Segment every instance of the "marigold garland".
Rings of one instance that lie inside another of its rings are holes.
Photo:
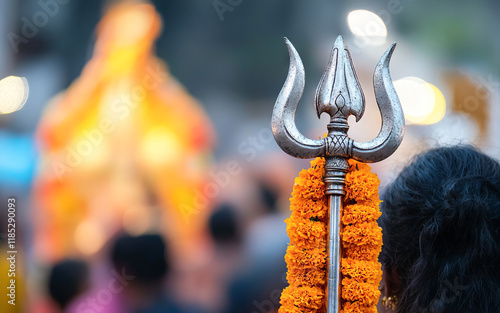
[[[281,297],[279,313],[322,313],[326,311],[326,301],[325,296],[327,275],[327,255],[326,246],[328,234],[328,210],[323,179],[325,162],[323,158],[317,158],[311,162],[311,167],[301,171],[294,184],[290,208],[292,212],[291,217],[285,220],[290,241],[285,258],[288,268],[287,279],[290,285],[284,289]],[[382,232],[376,221],[380,216],[378,187],[380,182],[376,174],[372,173],[369,165],[350,160],[346,179],[344,205],[342,216],[343,229],[341,234],[342,242],[342,313],[368,313],[377,312],[376,307],[380,294],[378,288],[382,275],[381,266],[377,259],[382,247]]]

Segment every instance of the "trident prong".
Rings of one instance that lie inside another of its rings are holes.
[[[385,159],[394,153],[402,141],[404,135],[405,121],[403,111],[391,79],[389,69],[389,65],[392,55],[397,43],[393,43],[387,51],[382,56],[376,67],[374,74],[374,88],[376,99],[382,118],[382,124],[381,129],[377,137],[369,142],[354,142],[353,153],[352,157],[363,162],[377,162]]]
[[[294,47],[286,37],[285,41],[289,51],[290,57],[290,65],[288,75],[284,85],[278,97],[273,111],[272,122],[272,128],[275,139],[284,152],[298,158],[314,158],[324,154],[325,148],[323,140],[311,140],[302,135],[295,125],[295,113],[303,93],[305,82],[305,74],[304,67],[299,55]]]
[[[289,40],[284,38],[290,54],[290,65],[287,78],[274,107],[272,121],[272,128],[275,140],[284,152],[298,158],[306,158],[325,157],[325,173],[324,178],[329,205],[328,278],[327,303],[327,313],[340,313],[340,278],[341,243],[340,236],[342,199],[344,194],[344,182],[348,167],[347,159],[352,158],[364,162],[377,162],[389,157],[400,145],[404,132],[404,115],[396,92],[393,86],[389,71],[389,63],[396,44],[393,44],[383,55],[377,65],[374,74],[374,88],[377,102],[382,119],[381,129],[376,138],[368,142],[355,142],[347,136],[348,126],[347,121],[348,115],[354,115],[357,122],[363,116],[365,106],[363,93],[354,69],[349,51],[340,35],[335,42],[327,68],[317,88],[315,99],[316,110],[318,117],[324,112],[331,116],[327,137],[321,140],[311,140],[302,135],[295,125],[295,113],[303,93],[305,82],[304,68],[299,55]]]

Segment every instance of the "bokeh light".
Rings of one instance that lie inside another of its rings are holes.
[[[347,17],[348,26],[353,34],[359,39],[363,42],[370,45],[379,45],[384,43],[387,36],[387,28],[383,20],[376,14],[370,11],[366,10],[354,10],[349,13]]]
[[[445,112],[446,106],[444,97],[438,88],[417,77],[407,77],[394,81],[394,86],[399,97],[408,124],[431,124],[436,123],[443,118]]]
[[[124,214],[123,219],[123,226],[125,231],[130,234],[135,236],[145,234],[143,233],[147,232],[151,224],[151,212],[150,212],[144,208],[140,207],[129,208]]]
[[[27,100],[29,95],[29,87],[27,79],[23,77],[10,76],[5,78],[0,81],[0,114],[8,114],[19,110],[23,107]]]
[[[169,164],[177,161],[181,159],[182,144],[174,132],[163,126],[159,126],[150,130],[146,135],[141,145],[141,155],[146,161],[156,165],[161,164]]]
[[[434,93],[435,99],[435,104],[433,109],[429,115],[428,114],[427,118],[422,121],[421,124],[434,124],[442,120],[445,115],[446,111],[446,103],[445,98],[442,92],[435,86],[429,83],[428,84],[432,89]]]
[[[75,243],[76,248],[81,252],[86,255],[90,255],[98,251],[103,245],[106,239],[104,234],[101,228],[95,221],[91,220],[87,220],[80,223],[76,229],[74,237]]]

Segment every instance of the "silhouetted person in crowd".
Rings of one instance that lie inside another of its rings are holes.
[[[251,223],[245,233],[243,257],[247,263],[245,270],[233,279],[228,292],[230,300],[225,313],[254,312],[273,313],[278,311],[281,291],[286,285],[285,275],[286,267],[284,257],[289,240],[286,231],[286,225],[284,220],[287,216],[280,213],[278,205],[278,194],[272,186],[264,182],[259,182],[258,188],[262,207],[256,209],[263,213],[256,220]]]
[[[198,278],[200,283],[198,292],[205,294],[205,299],[203,305],[204,310],[209,313],[220,313],[227,302],[227,290],[229,281],[233,278],[235,274],[243,265],[241,242],[242,240],[242,234],[241,215],[238,214],[238,209],[230,203],[224,203],[215,207],[208,220],[208,230],[212,240],[213,248],[202,268]]]
[[[80,260],[64,260],[57,263],[51,269],[48,280],[48,290],[51,297],[57,304],[61,311],[64,311],[70,302],[87,290],[89,286],[89,269],[86,263]]]
[[[169,268],[167,261],[167,252],[165,243],[159,235],[144,235],[136,237],[128,236],[123,236],[116,241],[111,252],[111,259],[115,269],[119,272],[124,268],[128,274],[135,276],[131,283],[135,285],[141,285],[151,287],[157,287],[161,284]]]
[[[69,309],[69,313],[93,313],[97,312],[106,313],[184,313],[193,312],[177,306],[172,299],[167,297],[164,286],[170,267],[170,260],[167,247],[163,239],[158,235],[149,235],[133,236],[125,235],[117,239],[111,249],[110,258],[112,265],[112,269],[108,271],[109,275],[98,275],[93,290],[83,295],[73,302]]]
[[[111,259],[116,272],[121,273],[123,272],[131,278],[129,284],[124,290],[122,301],[127,310],[132,313],[178,312],[169,302],[163,294],[163,283],[166,275],[169,269],[166,245],[162,238],[158,235],[143,235],[138,237],[128,236],[124,236],[118,239],[114,245],[111,252]]]
[[[241,242],[241,231],[239,223],[237,218],[236,211],[228,204],[224,204],[219,207],[215,209],[209,219],[209,230],[213,240],[216,244],[221,245],[239,245]]]

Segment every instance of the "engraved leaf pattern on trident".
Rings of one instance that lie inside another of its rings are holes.
[[[348,167],[348,159],[352,158],[362,162],[376,162],[386,159],[397,149],[402,140],[405,128],[403,111],[389,73],[389,63],[396,44],[392,44],[382,56],[375,69],[374,76],[374,91],[382,119],[381,129],[377,137],[368,142],[355,142],[346,135],[348,130],[347,117],[353,114],[358,122],[364,114],[365,100],[349,52],[343,39],[340,35],[335,42],[327,68],[316,90],[315,105],[318,118],[323,112],[331,116],[328,126],[328,136],[320,140],[311,140],[301,134],[295,124],[295,113],[303,93],[305,82],[304,67],[299,55],[289,40],[284,38],[290,54],[290,65],[287,78],[274,106],[272,121],[272,130],[276,141],[283,151],[296,158],[306,158],[325,157],[325,172],[324,179],[328,198],[329,216],[328,265],[327,313],[340,313],[340,271],[341,249],[340,228],[342,203],[344,194],[344,182]]]

